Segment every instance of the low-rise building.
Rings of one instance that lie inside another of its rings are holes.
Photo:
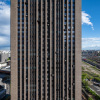
[[[5,74],[1,73],[0,74],[0,85],[3,86],[6,91],[6,94],[10,94],[10,75]],[[0,98],[0,100],[1,100],[1,99]]]
[[[5,62],[1,63],[0,64],[0,69],[3,67],[7,66],[7,63]]]
[[[10,52],[6,51],[0,51],[0,62],[5,62],[10,56]]]
[[[6,89],[4,89],[4,87],[0,85],[0,100],[4,98],[6,95]]]

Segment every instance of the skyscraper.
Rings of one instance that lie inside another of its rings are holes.
[[[81,100],[81,0],[11,0],[11,100]]]

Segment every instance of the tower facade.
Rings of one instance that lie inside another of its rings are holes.
[[[11,100],[81,100],[81,0],[11,0]]]

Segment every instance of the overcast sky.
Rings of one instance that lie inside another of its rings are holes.
[[[86,49],[90,50],[91,49],[95,50],[100,49],[100,30],[99,26],[100,28],[99,22],[100,24],[100,8],[99,3],[100,5],[100,0],[82,0],[82,49],[83,49],[87,50]],[[0,50],[10,50],[10,0],[0,0]]]

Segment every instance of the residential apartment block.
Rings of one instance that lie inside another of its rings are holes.
[[[11,0],[11,100],[81,100],[81,0]]]

